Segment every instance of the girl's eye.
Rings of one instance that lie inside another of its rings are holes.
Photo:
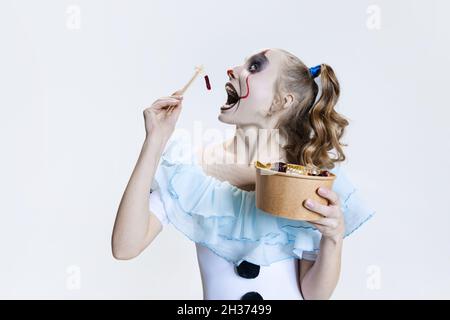
[[[259,67],[260,66],[256,63],[252,63],[249,67],[249,70],[250,72],[254,72],[258,71]]]

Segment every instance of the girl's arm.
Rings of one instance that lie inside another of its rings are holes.
[[[146,131],[146,138],[134,169],[122,197],[117,213],[112,236],[112,250],[113,256],[117,259],[130,259],[136,257],[148,246],[161,230],[161,224],[154,214],[149,211],[149,200],[150,188],[161,156],[165,146],[172,133],[181,110],[182,96],[172,96],[159,99],[152,104],[152,106],[144,110],[144,115]],[[167,111],[167,107],[171,105],[177,106],[170,112]]]
[[[311,223],[322,233],[319,254],[315,262],[309,261],[304,259],[300,261],[300,286],[303,298],[308,300],[313,299],[329,299],[331,296],[339,280],[341,265],[341,259],[343,240],[345,230],[343,214],[341,209],[338,195],[333,190],[319,188],[319,195],[329,200],[329,206],[324,206],[312,200],[312,206],[305,205],[311,210],[320,214],[325,217]]]

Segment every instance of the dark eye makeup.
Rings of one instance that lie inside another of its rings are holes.
[[[263,52],[262,52],[255,55],[250,58],[248,64],[248,68],[247,68],[250,73],[254,73],[262,71],[268,64],[269,61]]]

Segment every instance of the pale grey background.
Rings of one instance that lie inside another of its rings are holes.
[[[352,121],[347,134],[347,172],[365,198],[377,212],[377,216],[345,242],[342,277],[334,295],[335,299],[450,298],[450,211],[447,201],[450,176],[448,167],[450,130],[447,119],[450,115],[448,97],[450,6],[448,1],[294,1],[113,1],[109,0],[35,1],[2,0],[0,4],[0,141],[1,145],[0,298],[201,298],[201,285],[193,244],[172,228],[165,229],[150,248],[134,261],[118,262],[113,260],[110,251],[110,235],[117,206],[138,154],[144,137],[142,110],[158,97],[172,92],[190,77],[196,64],[205,64],[214,89],[207,93],[201,80],[196,82],[185,97],[185,107],[178,126],[188,129],[199,123],[206,128],[228,128],[217,121],[218,108],[225,99],[226,68],[243,62],[244,57],[261,48],[278,47],[290,50],[310,66],[325,62],[334,67],[342,86],[342,97],[337,109]],[[381,11],[381,29],[367,27],[369,5],[376,5]],[[67,11],[71,4],[81,9],[80,29],[74,29]]]

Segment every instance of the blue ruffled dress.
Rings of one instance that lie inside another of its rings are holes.
[[[278,261],[291,258],[315,260],[318,254],[321,234],[317,229],[307,222],[276,217],[256,208],[254,191],[244,191],[225,181],[221,181],[205,174],[197,159],[190,143],[183,138],[171,138],[165,148],[156,171],[152,189],[158,189],[167,217],[171,224],[193,241],[208,248],[221,257],[238,266],[244,259],[254,264],[266,266]],[[330,171],[337,176],[332,189],[339,195],[345,221],[345,236],[349,235],[366,221],[373,216],[374,211],[366,205],[341,168],[337,166]]]

